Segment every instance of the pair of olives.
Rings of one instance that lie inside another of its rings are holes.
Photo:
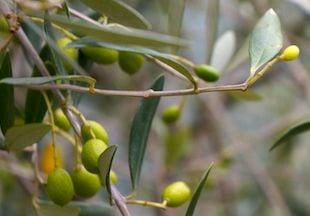
[[[112,64],[118,61],[120,68],[125,72],[130,75],[132,75],[139,71],[142,66],[144,62],[144,58],[141,54],[125,51],[118,51],[113,49],[100,47],[94,47],[90,46],[81,48],[81,52],[88,58],[94,62],[105,65]],[[76,61],[78,57],[78,49],[74,48],[65,47],[72,42],[70,38],[65,37],[61,38],[57,41],[57,44],[64,52],[69,58]],[[67,70],[71,72],[72,68],[67,62],[64,62],[64,65]]]
[[[48,176],[46,187],[46,190],[49,197],[54,203],[58,205],[63,206],[69,203],[72,199],[75,194],[80,197],[85,198],[89,198],[95,195],[100,189],[102,185],[99,176],[95,174],[89,172],[82,166],[73,171],[70,175],[66,170],[62,168],[58,168],[51,172]],[[110,180],[114,185],[117,181],[117,176],[112,170],[110,174]]]

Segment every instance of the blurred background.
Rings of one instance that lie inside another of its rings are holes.
[[[217,84],[233,84],[242,83],[249,74],[249,63],[247,47],[247,39],[256,22],[269,8],[273,8],[279,15],[286,44],[297,44],[301,50],[301,58],[297,61],[278,64],[247,93],[208,93],[197,96],[161,98],[160,105],[153,123],[142,172],[137,198],[160,202],[162,189],[171,182],[179,180],[185,181],[194,189],[203,173],[213,160],[215,164],[196,209],[196,215],[236,215],[240,216],[259,215],[291,215],[310,215],[310,165],[309,161],[310,145],[310,133],[306,133],[293,139],[271,152],[268,151],[274,141],[291,125],[310,118],[310,79],[309,75],[310,63],[310,0],[221,0],[219,17],[210,15],[213,11],[208,9],[208,0],[185,0],[183,19],[179,9],[183,7],[180,0],[125,0],[139,11],[152,23],[154,31],[176,35],[191,41],[190,47],[178,50],[166,50],[185,57],[198,64],[207,63],[210,58],[208,47],[210,25],[218,23],[216,38],[222,38],[221,45],[218,49],[218,56],[234,53],[225,66],[221,70],[221,77]],[[108,97],[83,95],[78,107],[87,118],[98,121],[103,124],[110,135],[111,143],[119,146],[113,168],[119,176],[118,187],[123,194],[129,194],[131,190],[127,158],[129,135],[132,120],[141,99],[118,97]],[[88,72],[98,80],[97,88],[114,89],[143,90],[148,88],[158,75],[166,72],[151,62],[147,62],[139,73],[133,76],[129,76],[121,71],[118,65],[104,66],[94,65]],[[31,206],[31,198],[19,185],[6,167],[0,163],[0,215],[34,215]],[[181,103],[185,99],[185,104],[181,119],[175,124],[167,126],[161,120],[160,113],[168,106]],[[147,207],[129,206],[133,215],[164,215],[171,216],[184,215],[187,204],[181,207],[164,211]],[[27,66],[21,49],[16,47],[13,54],[14,76],[31,75],[31,67]],[[166,73],[165,89],[179,89],[188,87],[185,82]],[[72,164],[70,145],[58,137],[58,145],[63,151],[64,164],[70,168]],[[16,89],[16,105],[22,111],[25,101],[25,89]],[[106,200],[106,191],[102,190],[98,196],[87,201],[97,203]],[[72,7],[83,10],[83,6],[77,1],[69,1]],[[50,141],[48,136],[39,145],[39,150]],[[30,167],[25,158],[25,167]],[[213,60],[213,64],[222,64]]]

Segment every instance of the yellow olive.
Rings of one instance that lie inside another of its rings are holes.
[[[49,143],[44,146],[40,163],[42,171],[46,174],[50,174],[51,172],[55,170],[55,159],[56,158],[57,165],[61,167],[62,167],[63,163],[63,158],[60,149],[56,147],[56,157],[55,158],[54,152],[53,144],[51,143]]]
[[[283,61],[291,61],[297,59],[299,57],[300,53],[299,47],[295,45],[290,45],[292,46],[289,46],[285,49],[280,57]]]
[[[183,204],[190,198],[191,192],[190,188],[187,185],[187,184],[181,181],[177,181],[179,182],[175,182],[169,185],[164,189],[162,197],[163,197],[163,199],[167,201],[167,206],[172,207],[177,207]]]

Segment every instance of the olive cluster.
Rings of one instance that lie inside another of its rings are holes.
[[[72,200],[74,194],[82,198],[89,198],[95,195],[103,185],[103,184],[99,176],[98,159],[108,146],[109,140],[108,134],[102,125],[95,121],[85,121],[81,128],[81,132],[84,142],[81,154],[82,163],[78,166],[70,173],[64,169],[59,167],[57,168],[53,167],[48,169],[48,175],[46,187],[46,190],[49,197],[55,204],[63,206]],[[63,130],[68,131],[70,128],[70,122],[62,111],[61,109],[56,109],[53,114],[55,125]],[[115,172],[111,170],[110,175],[110,181],[113,185],[117,182],[118,178]]]

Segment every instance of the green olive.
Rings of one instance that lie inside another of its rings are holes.
[[[98,164],[98,160],[100,156],[105,150],[107,148],[107,144],[101,140],[99,139],[90,139],[92,140],[88,140],[84,145],[82,149],[81,158],[82,158],[82,162],[84,166],[89,172],[97,174],[98,172],[99,174]]]
[[[112,49],[99,47],[83,47],[81,50],[85,56],[89,58],[91,60],[99,64],[111,64],[117,61],[118,59],[118,51]]]
[[[198,77],[207,82],[214,82],[218,80],[219,78],[219,74],[218,70],[211,66],[204,64],[200,64],[202,65],[196,65],[194,68],[194,70]]]
[[[70,202],[73,197],[74,193],[74,189],[72,181],[70,176],[68,172],[62,168],[58,168],[52,172],[48,175],[47,183],[46,187],[47,193],[49,197],[54,203],[58,205],[63,206]]]
[[[183,204],[190,198],[191,192],[190,188],[187,185],[187,184],[181,181],[177,181],[179,182],[175,182],[169,185],[164,189],[162,197],[163,197],[163,199],[167,201],[167,206],[172,207],[177,207]]]
[[[99,176],[95,174],[88,172],[83,166],[79,168],[74,170],[71,174],[72,179],[74,187],[75,193],[79,196],[84,198],[88,198],[94,196],[99,190],[101,186],[101,184]]]
[[[86,123],[82,125],[81,129],[81,133],[84,140],[86,141],[94,138],[99,139],[106,143],[107,144],[109,144],[109,138],[108,134],[105,129],[102,125],[95,121],[89,121],[91,120],[87,121],[86,122]]]
[[[53,114],[54,118],[55,125],[60,128],[66,131],[68,131],[71,127],[71,125],[68,119],[61,109],[59,108],[56,110],[55,110]]]
[[[71,48],[65,47],[72,42],[72,40],[66,37],[64,37],[57,40],[57,44],[60,49],[62,49],[66,56],[75,61],[77,61],[78,57],[78,50],[75,48]],[[66,70],[68,71],[72,71],[73,69],[72,65],[67,62],[68,61],[63,60],[63,64]]]
[[[181,110],[179,106],[177,105],[173,105],[168,107],[162,112],[162,119],[166,124],[170,124],[176,122],[179,118],[181,114]]]
[[[119,54],[119,65],[123,71],[130,75],[132,75],[139,71],[142,66],[144,62],[144,57],[140,54],[135,53],[131,52],[124,51],[120,51]]]

